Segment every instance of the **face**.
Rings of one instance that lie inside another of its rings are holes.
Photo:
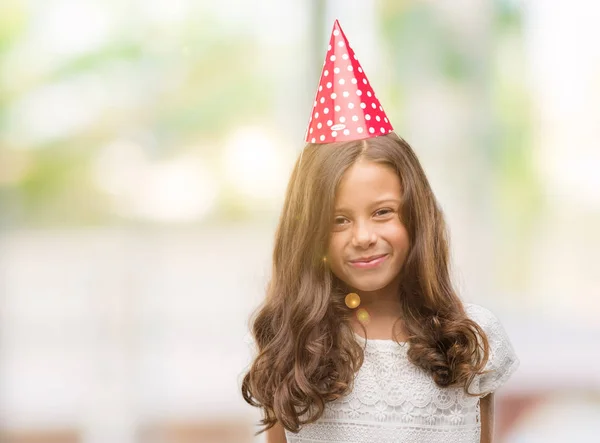
[[[327,259],[332,272],[349,286],[358,291],[376,291],[396,282],[409,250],[409,239],[407,231],[400,219],[401,187],[399,178],[391,167],[361,159],[349,168],[343,176],[336,193],[335,209],[330,242],[328,246]]]

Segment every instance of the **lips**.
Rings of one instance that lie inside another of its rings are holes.
[[[376,259],[384,256],[388,254],[380,254],[378,255],[374,255],[367,257],[363,257],[358,259],[352,260],[349,261],[352,263],[367,263]]]
[[[379,268],[388,258],[389,254],[385,254],[381,255],[376,255],[368,257],[365,257],[349,262],[349,265],[356,269],[361,270],[371,270]]]

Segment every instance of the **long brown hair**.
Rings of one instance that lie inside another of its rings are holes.
[[[394,133],[364,140],[324,144],[307,144],[295,165],[286,192],[286,196],[275,237],[272,273],[266,296],[253,321],[252,332],[259,352],[242,381],[241,391],[246,402],[264,410],[263,428],[257,435],[278,423],[295,433],[304,424],[314,422],[323,414],[325,404],[351,392],[355,374],[363,364],[364,352],[354,336],[349,321],[351,313],[344,303],[344,284],[331,273],[324,258],[330,234],[336,189],[345,171],[360,158],[390,166],[399,174],[402,190],[401,218],[409,234],[411,248],[402,269],[398,297],[401,305],[403,325],[408,335],[408,357],[411,362],[429,372],[438,387],[463,386],[466,393],[474,377],[482,371],[488,358],[488,343],[484,332],[475,322],[467,318],[464,308],[453,287],[449,275],[448,242],[444,218],[419,161],[411,147]]]

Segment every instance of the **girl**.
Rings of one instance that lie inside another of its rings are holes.
[[[272,275],[265,301],[254,320],[252,330],[259,351],[242,381],[243,399],[264,411],[263,421],[268,443],[332,442],[339,443],[394,442],[491,442],[493,415],[493,392],[503,384],[518,366],[518,360],[498,319],[484,307],[462,303],[450,282],[447,239],[443,216],[415,153],[408,144],[394,133],[337,21],[336,21],[306,137],[308,143],[293,169],[275,239]]]

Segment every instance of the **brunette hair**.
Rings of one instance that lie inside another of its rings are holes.
[[[401,217],[409,235],[410,249],[401,271],[398,299],[401,305],[403,325],[408,335],[408,357],[411,362],[429,372],[438,387],[463,386],[467,395],[469,386],[477,374],[481,373],[488,359],[489,347],[485,333],[478,324],[467,317],[462,303],[453,288],[449,274],[448,241],[444,218],[419,161],[411,147],[394,133],[382,136],[354,141],[306,145],[292,172],[275,237],[272,273],[265,299],[252,322],[252,332],[259,351],[243,379],[241,390],[246,403],[264,409],[263,428],[257,435],[279,423],[289,431],[298,432],[301,425],[314,422],[323,414],[325,404],[349,393],[353,386],[354,376],[364,361],[363,349],[354,337],[349,320],[352,313],[344,304],[344,284],[332,274],[324,259],[331,229],[336,189],[345,171],[360,158],[392,167],[400,178],[402,196]]]

